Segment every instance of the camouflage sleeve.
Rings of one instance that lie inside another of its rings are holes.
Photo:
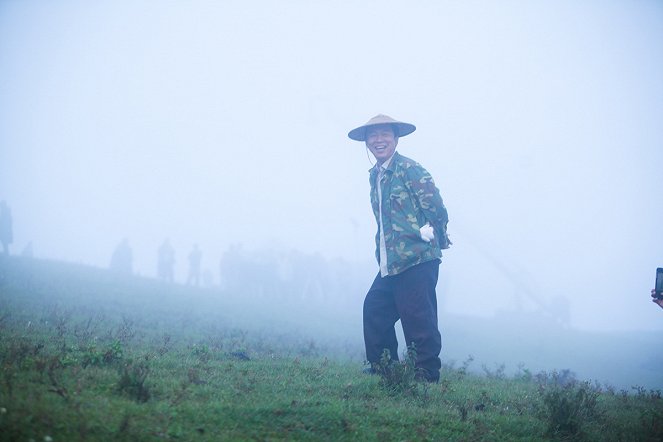
[[[448,214],[439,191],[435,184],[433,179],[429,172],[420,165],[408,168],[408,181],[411,193],[415,196],[416,202],[425,218],[433,227],[436,240],[441,248],[448,248],[446,233],[448,221]]]

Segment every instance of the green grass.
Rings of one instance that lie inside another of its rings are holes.
[[[378,376],[361,375],[362,362],[352,345],[324,337],[314,323],[334,320],[321,314],[297,327],[273,320],[298,307],[281,302],[259,312],[249,300],[137,278],[122,279],[101,270],[57,263],[13,259],[0,262],[0,440],[68,441],[85,440],[332,440],[336,441],[471,440],[507,441],[522,440],[663,440],[663,402],[659,392],[638,388],[628,393],[579,381],[565,373],[530,373],[525,369],[511,378],[499,369],[480,375],[469,373],[470,357],[463,365],[445,364],[439,384],[416,383],[410,378],[391,378],[388,383]]]

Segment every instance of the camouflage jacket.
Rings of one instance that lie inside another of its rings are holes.
[[[441,258],[442,254],[441,250],[449,247],[446,231],[448,215],[442,199],[431,175],[418,163],[396,152],[382,176],[381,188],[382,192],[382,216],[387,254],[387,267],[389,276],[398,274],[417,264]],[[376,257],[379,263],[380,258],[379,205],[377,187],[378,167],[373,167],[370,171],[370,195],[372,207],[378,226],[376,237]],[[419,228],[428,222],[434,229],[434,238],[430,243],[421,239]]]

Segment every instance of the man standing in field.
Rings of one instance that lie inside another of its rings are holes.
[[[351,139],[364,142],[377,161],[376,165],[370,169],[370,199],[377,224],[376,245],[376,257],[379,264],[379,271],[365,298],[363,310],[363,322],[366,357],[371,366],[369,371],[373,373],[385,349],[389,351],[392,360],[398,360],[398,344],[395,331],[395,324],[400,318],[407,346],[414,344],[418,377],[430,382],[438,382],[440,367],[441,336],[438,329],[436,287],[442,250],[450,246],[446,231],[448,215],[439,192],[430,174],[418,163],[396,152],[396,147],[400,138],[410,134],[417,129],[414,125],[398,121],[385,115],[379,115],[347,134]]]

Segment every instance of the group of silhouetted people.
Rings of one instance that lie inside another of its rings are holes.
[[[159,247],[157,251],[157,278],[166,282],[174,282],[175,251],[170,243],[169,239],[165,239]],[[132,250],[126,237],[116,247],[112,255],[110,265],[110,269],[121,274],[132,274],[133,256]],[[202,252],[197,244],[194,244],[188,256],[189,266],[189,271],[186,283],[188,285],[200,286],[201,273]]]

